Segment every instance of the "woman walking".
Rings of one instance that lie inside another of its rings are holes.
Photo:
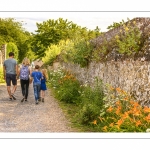
[[[23,100],[27,101],[28,95],[29,86],[30,80],[31,69],[30,66],[30,60],[28,58],[24,58],[22,62],[22,65],[19,70],[18,75],[20,77],[20,81],[22,93],[23,98],[22,98],[21,102],[25,101]]]

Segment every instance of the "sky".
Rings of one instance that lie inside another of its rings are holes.
[[[23,26],[27,31],[31,32],[35,32],[36,29],[37,31],[36,23],[42,23],[43,21],[47,21],[48,19],[52,19],[56,20],[59,18],[68,19],[66,20],[71,21],[76,24],[82,27],[86,27],[87,29],[94,30],[96,27],[97,26],[99,27],[101,32],[106,32],[108,26],[113,24],[113,22],[118,22],[123,21],[121,20],[127,21],[127,18],[132,19],[136,17],[148,17],[150,16],[150,12],[107,12],[92,12],[88,11],[84,12],[70,11],[69,12],[63,11],[48,11],[46,12],[0,12],[0,16],[4,18],[11,17],[16,19],[16,21],[23,21]]]

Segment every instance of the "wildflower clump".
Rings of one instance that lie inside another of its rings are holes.
[[[101,111],[100,116],[94,121],[96,122],[95,126],[99,131],[106,132],[146,132],[146,131],[150,126],[150,108],[146,106],[142,106],[137,102],[126,92],[122,90],[118,87],[119,88],[114,88],[110,87],[109,89],[110,91],[109,95],[103,100],[105,100],[105,104],[102,110]]]

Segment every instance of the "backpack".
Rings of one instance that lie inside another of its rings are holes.
[[[29,78],[29,71],[28,66],[22,66],[21,70],[20,71],[20,79],[24,80],[28,80]]]

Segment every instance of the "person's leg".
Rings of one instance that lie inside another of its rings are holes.
[[[39,83],[37,86],[38,99],[39,101],[40,96],[41,86]]]
[[[42,102],[44,102],[45,94],[45,90],[41,90],[42,96]]]
[[[6,80],[7,90],[10,100],[12,100],[11,91],[11,79],[9,74],[6,74]]]
[[[22,93],[23,98],[22,98],[21,102],[23,102],[25,97],[25,85],[24,80],[20,80],[21,87]]]
[[[37,84],[33,84],[34,93],[36,104],[38,104],[38,89],[37,86],[38,88]]]
[[[29,84],[29,80],[26,81],[25,90],[25,101],[27,101],[28,96]]]
[[[13,88],[11,94],[13,99],[16,100],[16,96],[15,98],[14,94],[17,88],[17,80],[16,75],[11,75],[12,85],[13,83]]]

